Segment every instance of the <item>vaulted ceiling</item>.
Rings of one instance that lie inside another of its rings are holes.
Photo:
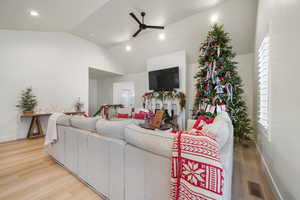
[[[28,30],[39,31],[57,31],[68,32],[107,48],[110,53],[123,65],[127,72],[137,72],[145,70],[147,58],[167,53],[177,50],[186,49],[189,62],[196,62],[199,44],[204,37],[209,27],[211,15],[217,14],[221,23],[225,24],[226,30],[232,34],[235,50],[239,53],[249,53],[253,50],[257,0],[187,0],[189,1],[178,0],[71,0],[0,0],[0,29]],[[137,23],[129,16],[129,12],[135,12],[137,16],[142,11],[146,11],[145,23],[153,25],[162,25],[167,27],[163,32],[166,34],[166,41],[158,41],[157,34],[162,32],[157,30],[148,30],[143,32],[136,38],[131,37],[133,33],[137,30]],[[29,15],[30,10],[36,10],[41,14],[37,17],[33,17]],[[125,51],[125,45],[132,45],[132,52]]]

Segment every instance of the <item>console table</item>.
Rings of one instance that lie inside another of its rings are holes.
[[[28,118],[26,117],[32,118],[31,121],[29,129],[28,128],[27,138],[32,139],[30,138],[35,138],[44,136],[42,128],[40,122],[39,117],[49,116],[53,113],[33,113],[35,114],[31,114],[21,115],[21,118]],[[66,112],[63,114],[70,115],[77,115],[85,113],[83,112]],[[35,130],[36,127],[36,132]]]

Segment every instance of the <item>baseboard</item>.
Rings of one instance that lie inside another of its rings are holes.
[[[274,179],[268,166],[260,149],[258,145],[257,146],[257,142],[256,144],[255,142],[256,148],[259,154],[262,161],[262,163],[264,170],[266,173],[268,180],[271,185],[273,191],[277,200],[284,200]]]
[[[1,143],[9,142],[14,141],[18,139],[14,136],[3,136],[5,137],[0,137],[0,143]]]

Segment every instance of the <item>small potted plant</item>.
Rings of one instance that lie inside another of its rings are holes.
[[[24,115],[29,114],[33,114],[33,111],[35,107],[36,107],[38,102],[36,96],[34,96],[32,92],[32,88],[26,88],[26,89],[22,91],[20,101],[19,99],[19,104],[17,106],[18,108],[22,108],[23,109],[23,113]]]
[[[81,112],[81,110],[84,106],[84,103],[80,101],[80,96],[77,101],[77,103],[76,101],[74,108],[75,106],[75,111],[77,112]]]

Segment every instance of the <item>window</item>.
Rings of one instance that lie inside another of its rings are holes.
[[[270,43],[270,39],[269,37],[265,37],[261,44],[259,49],[258,52],[258,89],[259,87],[258,96],[258,121],[261,126],[265,129],[264,131],[268,136],[269,122],[269,55]]]

